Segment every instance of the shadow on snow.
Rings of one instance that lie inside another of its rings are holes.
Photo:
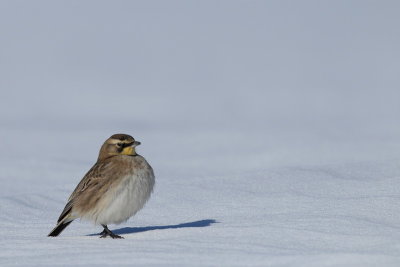
[[[143,232],[155,230],[174,229],[185,228],[189,228],[206,227],[211,226],[211,224],[217,223],[217,221],[213,219],[206,219],[204,220],[194,221],[192,222],[184,223],[173,225],[153,226],[141,227],[126,227],[118,229],[110,230],[114,233],[118,235],[125,234],[129,234]],[[100,234],[91,234],[87,236],[95,236]]]

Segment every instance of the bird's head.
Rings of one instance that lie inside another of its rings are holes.
[[[103,160],[109,157],[113,156],[122,155],[126,155],[135,156],[136,154],[135,147],[141,144],[140,142],[136,141],[135,140],[132,136],[125,134],[114,134],[109,138],[105,141],[100,150],[98,161]]]

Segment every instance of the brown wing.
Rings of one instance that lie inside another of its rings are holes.
[[[74,201],[78,195],[85,191],[88,188],[98,183],[106,177],[108,172],[104,170],[109,166],[109,162],[108,161],[104,161],[102,162],[97,162],[86,174],[82,179],[75,189],[71,195],[68,200],[68,202],[59,217],[57,222],[61,221],[69,215],[71,211],[74,204]]]

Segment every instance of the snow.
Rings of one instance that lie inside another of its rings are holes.
[[[2,1],[0,7],[0,176],[0,266],[68,266],[77,265],[100,266],[114,265],[171,266],[399,266],[400,262],[400,123],[400,75],[400,48],[398,4],[391,2],[338,1],[334,2],[304,1],[288,5],[279,1],[124,2],[92,1],[79,2],[59,1]],[[64,206],[69,195],[96,159],[99,148],[106,138],[119,132],[130,134],[143,144],[136,149],[155,168],[156,184],[152,197],[143,209],[126,223],[108,226],[114,233],[124,236],[123,240],[100,239],[97,234],[103,229],[83,221],[74,221],[58,238],[47,237]]]

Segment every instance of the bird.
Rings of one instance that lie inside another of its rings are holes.
[[[51,237],[56,237],[74,220],[79,218],[102,226],[103,230],[100,234],[100,238],[110,237],[114,239],[124,238],[110,231],[107,225],[112,224],[119,224],[126,221],[140,210],[145,204],[150,197],[155,183],[154,171],[145,158],[136,153],[136,147],[141,144],[131,136],[126,134],[114,134],[104,142],[101,147],[97,161],[82,179],[70,196],[65,207],[58,218],[56,227],[47,235]]]

